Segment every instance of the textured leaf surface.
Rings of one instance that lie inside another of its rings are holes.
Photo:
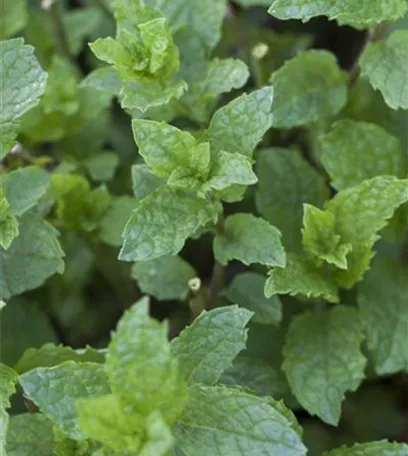
[[[0,296],[7,298],[39,286],[48,278],[56,272],[62,273],[64,269],[64,263],[62,259],[64,255],[57,238],[58,234],[57,230],[38,216],[34,214],[26,214],[20,220],[19,230],[20,234],[13,242],[7,251],[0,250],[0,269],[2,272],[0,276]]]
[[[187,387],[181,377],[177,360],[172,356],[167,338],[168,326],[164,323],[160,323],[149,317],[148,311],[149,307],[147,298],[144,298],[125,313],[112,337],[107,353],[106,364],[106,370],[113,393],[120,397],[136,411],[144,416],[155,410],[159,410],[165,418],[166,422],[173,423],[185,405],[187,398]]]
[[[342,447],[329,451],[322,456],[408,456],[408,445],[404,443],[389,442],[385,440],[381,441],[355,444],[354,446],[350,447]]]
[[[5,197],[2,189],[0,187],[0,247],[6,250],[8,249],[14,239],[18,236],[19,232],[19,224],[17,218],[13,215],[11,213],[10,207]]]
[[[362,75],[367,76],[372,86],[381,92],[386,102],[391,108],[396,109],[401,108],[408,109],[408,87],[406,81],[408,54],[408,30],[398,30],[393,33],[384,41],[376,43],[370,43],[362,55],[360,62]],[[403,2],[399,2],[406,8],[407,4]]]
[[[223,232],[217,235],[214,240],[214,255],[222,264],[226,264],[231,260],[236,259],[241,261],[245,264],[258,263],[270,266],[284,267],[286,263],[286,257],[284,249],[281,243],[281,234],[276,228],[263,219],[250,214],[235,214],[230,216],[225,220]]]
[[[187,238],[193,234],[199,228],[208,222],[217,219],[218,205],[196,197],[186,192],[164,187],[145,198],[133,212],[125,227],[123,234],[124,243],[118,259],[126,261],[138,261],[154,259],[164,255],[175,255],[181,250]]]
[[[375,364],[376,371],[381,375],[394,373],[400,371],[408,371],[408,269],[403,265],[378,259],[374,260],[373,265],[358,288],[358,302],[364,329],[367,335],[367,344]]]
[[[187,296],[189,289],[188,284],[189,280],[196,276],[194,269],[183,259],[179,256],[165,256],[152,260],[143,262],[135,263],[132,268],[132,278],[136,279],[142,292],[153,296],[160,300],[184,300]]]
[[[50,182],[50,174],[45,171],[44,170],[34,166],[28,166],[30,167],[20,168],[3,175],[0,179],[0,185],[10,206],[10,210],[13,215],[20,216],[26,212],[35,205],[40,198],[44,195]]]
[[[376,0],[364,1],[357,3],[353,0],[347,0],[340,2],[328,0],[319,0],[311,2],[308,0],[273,0],[268,13],[280,19],[300,19],[303,21],[307,21],[313,17],[322,15],[326,16],[330,19],[336,19],[340,25],[349,25],[358,29],[362,29],[377,25],[380,21],[394,21],[402,17],[407,10],[407,4],[402,0]]]
[[[250,158],[255,148],[271,125],[272,118],[271,112],[273,97],[273,91],[271,87],[265,87],[247,94],[244,94],[217,110],[211,121],[209,129],[209,138],[212,150],[224,150],[231,153],[238,152]]]
[[[2,363],[0,363],[0,381],[1,379],[0,388],[0,427],[1,431],[0,436],[0,454],[4,454],[7,456],[5,448],[6,444],[6,435],[8,430],[9,422],[9,416],[6,409],[10,407],[10,397],[15,393],[16,389],[15,385],[18,379],[17,373],[14,370]]]
[[[247,338],[247,331],[245,327],[252,315],[250,311],[233,306],[229,306],[212,310],[208,312],[204,311],[195,319],[191,325],[183,330],[178,337],[172,340],[171,349],[174,356],[179,360],[181,369],[190,384],[197,383],[216,384],[222,373],[229,367],[238,353],[245,348],[245,342]]]
[[[363,338],[362,329],[357,312],[353,309],[340,306],[320,312],[306,312],[292,319],[286,338],[284,350],[284,362],[282,367],[286,374],[292,390],[301,405],[312,415],[316,415],[328,424],[337,425],[341,411],[341,405],[345,392],[356,390],[364,376],[364,370],[366,361],[360,350],[360,345]]]
[[[314,122],[320,119],[333,116],[345,105],[347,98],[346,76],[339,68],[334,55],[326,51],[311,50],[300,54],[289,61],[271,76],[270,81],[274,89],[275,97],[272,110],[273,116],[273,128],[289,128]]]
[[[54,436],[52,426],[52,422],[44,415],[40,413],[25,413],[11,417],[7,437],[7,456],[49,456],[53,454],[54,444]]]
[[[142,200],[163,185],[164,181],[155,176],[149,169],[147,165],[143,164],[139,164],[132,166],[131,170],[133,191],[135,196],[138,200]]]
[[[206,456],[210,454],[220,456],[266,456],[277,453],[281,456],[292,456],[305,455],[307,451],[291,421],[266,398],[260,398],[239,388],[213,387],[194,385],[190,390],[190,401],[174,431],[182,454],[186,456]]]
[[[338,190],[356,185],[367,179],[382,175],[394,175],[400,177],[404,166],[404,158],[400,143],[397,138],[378,126],[373,124],[348,120],[342,120],[334,124],[330,132],[320,137],[319,142],[322,163],[330,175],[332,180],[331,185]]]
[[[109,388],[103,366],[95,363],[77,363],[73,361],[68,361],[55,367],[37,368],[22,375],[19,379],[24,391],[46,416],[52,421],[68,436],[74,439],[85,438],[79,426],[76,408],[76,401],[81,398],[100,396],[109,393]]]
[[[261,215],[265,218],[282,232],[284,246],[289,250],[299,250],[301,246],[301,231],[303,211],[303,204],[308,203],[321,208],[324,202],[329,196],[329,191],[323,177],[304,159],[299,151],[295,149],[285,149],[273,148],[261,150],[257,157],[257,173],[259,180],[256,191],[256,206]]]
[[[251,321],[257,323],[278,325],[282,317],[282,306],[278,297],[266,298],[264,294],[265,276],[254,272],[246,272],[236,276],[224,293],[227,299],[232,303],[248,309],[254,313]]]
[[[288,294],[292,296],[303,296],[311,298],[316,297],[322,297],[328,301],[336,303],[339,301],[338,292],[334,279],[329,275],[325,275],[323,270],[317,267],[311,260],[296,254],[289,254],[287,258],[287,263],[285,268],[277,268],[270,271],[269,276],[265,284],[265,295],[268,297],[278,294]]]
[[[2,62],[0,69],[0,78],[1,82],[0,97],[0,134],[1,138],[0,145],[0,159],[6,155],[13,145],[16,136],[19,123],[19,118],[26,112],[38,104],[39,98],[45,91],[45,87],[47,78],[47,74],[43,71],[34,55],[34,47],[25,45],[22,38],[14,39],[0,42],[0,51]]]

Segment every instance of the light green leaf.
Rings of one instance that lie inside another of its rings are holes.
[[[321,152],[321,161],[331,177],[333,187],[339,190],[356,185],[367,179],[382,175],[393,175],[401,177],[404,167],[404,157],[400,143],[397,138],[379,126],[373,124],[345,119],[335,123],[327,134],[321,136],[318,140]]]
[[[16,389],[15,385],[18,379],[17,373],[12,369],[4,364],[0,363],[0,431],[0,454],[7,456],[6,449],[5,451],[6,443],[6,436],[9,424],[9,416],[6,409],[10,407],[10,397],[15,393]]]
[[[408,456],[408,445],[404,443],[389,442],[385,440],[381,440],[381,441],[365,443],[358,443],[351,447],[347,447],[345,446],[331,450],[322,456]]]
[[[40,367],[53,367],[68,361],[74,361],[78,363],[86,362],[103,363],[105,359],[104,353],[90,347],[75,350],[72,348],[67,346],[50,344],[46,344],[39,348],[29,348],[25,350],[22,356],[14,367],[17,373],[21,374]]]
[[[5,0],[1,0],[1,7],[0,28],[0,40],[3,40],[9,37],[14,35],[18,32],[25,27],[28,18],[27,11],[27,0],[19,0],[13,1]]]
[[[266,298],[264,294],[264,287],[266,278],[262,275],[254,272],[245,272],[236,276],[223,294],[231,303],[236,304],[242,307],[246,308],[254,313],[251,321],[255,323],[278,325],[282,317],[282,306],[278,297]]]
[[[252,165],[250,160],[246,157],[238,153],[232,153],[221,150],[217,152],[209,177],[209,180],[206,185],[211,188],[218,190],[222,190],[227,188],[234,184],[247,185],[255,184],[258,180],[256,175],[252,170]]]
[[[274,89],[275,97],[272,109],[273,119],[272,126],[280,129],[293,127],[312,123],[325,118],[329,118],[337,114],[347,101],[347,77],[340,69],[333,54],[320,50],[309,50],[298,55],[285,63],[282,67],[272,74],[270,81]]]
[[[26,413],[15,416],[11,416],[7,437],[7,445],[6,447],[8,456],[49,456],[53,454],[54,444],[54,438],[52,422],[47,417],[40,413]]]
[[[99,236],[102,241],[109,245],[116,247],[120,247],[123,241],[122,237],[122,233],[127,221],[131,215],[133,210],[137,207],[138,201],[134,198],[127,195],[123,195],[113,199],[112,203],[102,218],[99,227]]]
[[[305,204],[303,221],[304,227],[302,230],[304,250],[313,256],[320,267],[322,260],[334,265],[341,269],[347,269],[347,255],[352,249],[352,245],[342,243],[341,236],[336,233],[336,221],[333,214],[327,211],[323,211],[311,205]]]
[[[102,10],[96,7],[84,7],[66,11],[62,17],[68,46],[70,50],[71,54],[75,56],[79,54],[85,43],[85,39],[95,33],[100,26],[103,19]]]
[[[113,96],[118,96],[121,89],[122,82],[118,75],[116,70],[112,67],[108,66],[104,66],[96,69],[91,72],[82,80],[81,85],[83,87],[91,87],[108,93]]]
[[[29,167],[19,168],[0,177],[0,185],[10,206],[10,211],[12,215],[21,216],[36,204],[39,199],[44,195],[50,182],[50,174],[42,169],[35,166],[27,166]]]
[[[14,239],[18,236],[19,232],[19,226],[17,218],[11,214],[10,207],[5,197],[2,189],[0,187],[0,247],[6,250],[8,249]]]
[[[217,110],[212,119],[209,128],[209,140],[213,151],[224,150],[231,153],[239,153],[251,159],[253,151],[271,125],[272,119],[271,111],[273,98],[273,89],[270,87],[265,87],[247,94],[244,94]]]
[[[107,181],[113,178],[116,169],[119,163],[119,158],[117,154],[113,152],[101,152],[97,155],[93,156],[86,160],[86,165],[90,175],[94,181]]]
[[[4,157],[10,150],[17,135],[20,117],[26,112],[38,104],[39,99],[44,92],[47,78],[47,74],[43,71],[34,55],[34,47],[25,44],[22,38],[14,39],[0,42],[0,52],[2,63],[0,70],[1,89],[0,90],[0,134],[1,138],[0,145],[0,159]]]
[[[271,0],[236,0],[236,4],[237,3],[244,7],[261,6],[270,6]]]
[[[149,169],[147,165],[143,164],[137,164],[132,167],[131,171],[132,175],[132,181],[133,191],[135,196],[138,200],[142,200],[163,185],[164,181],[155,176]]]
[[[218,204],[198,198],[186,192],[163,187],[142,200],[132,214],[126,225],[123,233],[124,243],[118,258],[124,261],[143,261],[153,259],[165,255],[175,255],[183,248],[186,239],[209,221],[216,221],[219,209]]]
[[[362,329],[357,312],[352,308],[338,306],[326,311],[316,312],[306,312],[292,319],[287,335],[283,352],[284,360],[282,367],[286,374],[292,390],[301,405],[312,415],[316,415],[328,424],[337,425],[340,417],[342,400],[346,391],[355,391],[364,377],[364,371],[366,360],[360,351],[360,347],[363,337]]]
[[[265,296],[270,297],[276,294],[288,294],[292,296],[304,296],[310,298],[321,297],[330,302],[339,303],[338,290],[334,280],[330,275],[325,275],[323,270],[317,267],[311,260],[296,254],[289,254],[287,257],[287,264],[285,268],[275,268],[269,272],[269,276],[265,284]]]
[[[286,149],[272,148],[261,150],[257,157],[257,174],[259,179],[255,197],[256,206],[261,215],[280,230],[283,236],[283,243],[288,250],[297,251],[301,250],[301,231],[303,211],[303,204],[308,203],[321,208],[324,202],[329,196],[329,190],[323,177],[304,159],[299,151],[295,149]]]
[[[177,338],[173,339],[171,343],[171,349],[173,354],[179,361],[185,376],[190,384],[198,383],[213,384],[217,383],[224,371],[231,366],[233,360],[239,352],[245,348],[245,342],[247,338],[247,331],[245,327],[253,313],[234,305],[215,309],[208,312],[204,311],[194,320],[192,324],[184,329]]]
[[[77,363],[73,361],[68,361],[53,367],[37,368],[21,375],[19,381],[25,392],[44,414],[68,436],[75,440],[79,440],[85,437],[79,426],[76,408],[76,401],[81,398],[101,396],[110,393],[103,365],[89,362],[83,363]]]
[[[293,422],[266,398],[260,398],[243,389],[218,386],[214,387],[195,385],[190,388],[190,401],[174,430],[181,453],[186,456],[206,456],[210,454],[228,456],[266,455],[293,456],[306,455],[307,451],[297,431],[293,426]]]
[[[358,290],[358,303],[364,328],[367,335],[367,345],[373,359],[376,370],[380,375],[391,374],[401,371],[408,371],[408,289],[407,285],[408,273],[406,266],[378,258],[374,260],[371,270],[366,275]]]
[[[286,257],[284,249],[281,243],[281,233],[273,226],[263,219],[250,214],[235,214],[228,217],[225,221],[222,233],[217,234],[214,240],[214,255],[222,264],[226,264],[231,260],[235,259],[239,260],[245,264],[259,263],[269,266],[284,267],[286,263]]]
[[[106,370],[111,388],[113,393],[119,397],[136,412],[146,417],[153,411],[160,411],[168,424],[172,424],[181,412],[187,402],[187,387],[181,376],[176,359],[172,356],[167,338],[168,327],[166,323],[161,323],[149,317],[149,309],[148,298],[144,298],[128,310],[120,321],[116,331],[113,335],[108,349],[106,361]]]
[[[142,292],[155,297],[160,300],[185,300],[189,291],[188,281],[195,277],[196,273],[189,263],[179,256],[164,256],[153,260],[135,263],[132,268],[131,274],[134,279],[138,281],[138,285]]]
[[[7,251],[0,251],[0,269],[2,272],[0,275],[0,296],[6,299],[14,295],[20,294],[25,291],[33,289],[41,285],[47,279],[56,272],[62,273],[64,269],[64,263],[62,259],[64,255],[57,238],[58,232],[53,226],[43,220],[37,214],[25,214],[20,220],[19,230],[20,234],[13,242]]]
[[[407,10],[407,3],[403,0],[373,0],[363,4],[357,3],[353,0],[345,0],[340,2],[327,0],[318,0],[311,3],[306,0],[272,0],[272,4],[268,12],[272,15],[280,19],[301,19],[304,23],[313,17],[322,15],[326,16],[330,19],[336,19],[340,25],[349,25],[358,29],[363,29],[373,27],[383,21],[394,21],[402,17]]]
[[[374,89],[379,90],[382,94],[386,103],[393,109],[403,108],[408,110],[408,86],[406,83],[406,63],[408,59],[408,30],[397,30],[390,35],[386,40],[369,44],[363,53],[360,62],[362,75],[367,77]],[[407,3],[400,0],[401,6],[407,8]]]

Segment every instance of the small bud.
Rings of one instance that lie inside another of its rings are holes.
[[[252,50],[252,55],[255,59],[260,60],[265,57],[269,49],[268,45],[266,43],[262,43],[262,42],[255,45]]]
[[[195,292],[195,293],[199,291],[201,287],[201,282],[200,278],[197,277],[190,279],[188,282],[189,289],[193,292]]]
[[[49,11],[55,2],[55,0],[41,0],[41,8],[46,11]]]

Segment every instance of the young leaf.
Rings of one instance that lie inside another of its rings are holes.
[[[175,255],[181,250],[187,238],[197,231],[196,230],[210,221],[216,221],[219,208],[217,203],[204,200],[184,191],[163,187],[142,200],[132,214],[124,229],[123,235],[124,243],[118,258],[124,261],[141,261],[154,259],[164,255]]]
[[[340,69],[333,54],[326,51],[316,50],[311,50],[300,54],[287,62],[278,70],[271,75],[270,82],[274,88],[275,97],[272,110],[273,118],[272,126],[276,128],[290,128],[314,122],[327,117],[331,117],[338,113],[347,101],[346,75]]]
[[[145,417],[155,410],[160,411],[167,423],[172,424],[185,406],[187,399],[187,387],[181,376],[176,359],[172,356],[167,338],[167,324],[156,321],[149,317],[148,312],[149,307],[147,298],[144,298],[125,313],[112,337],[108,350],[106,360],[106,370],[111,388],[113,393],[118,396],[136,412]]]
[[[364,376],[364,371],[366,360],[359,349],[363,338],[362,329],[357,312],[353,309],[342,306],[338,306],[329,310],[320,312],[306,312],[292,319],[286,338],[284,350],[284,362],[282,367],[286,374],[292,390],[301,405],[312,415],[316,415],[328,424],[337,425],[341,411],[341,405],[345,392],[356,390]]]
[[[122,83],[117,72],[113,67],[107,66],[103,66],[96,69],[91,72],[82,80],[80,85],[83,87],[91,87],[108,93],[112,96],[117,96],[119,95]]]
[[[231,260],[236,259],[241,261],[245,264],[259,263],[269,266],[284,267],[286,263],[286,257],[284,249],[281,243],[281,234],[276,228],[263,219],[250,214],[235,214],[228,217],[225,221],[223,231],[214,238],[214,255],[222,264],[226,264]]]
[[[155,176],[149,169],[147,165],[143,164],[137,164],[131,167],[132,181],[132,185],[134,194],[137,200],[141,200],[148,196],[164,184],[164,181]]]
[[[8,456],[49,456],[53,454],[55,442],[52,422],[44,415],[40,413],[25,413],[11,417],[7,434],[7,444],[6,448]]]
[[[282,306],[278,297],[266,298],[264,292],[265,276],[254,272],[246,272],[236,276],[223,294],[231,303],[236,304],[255,313],[250,321],[257,323],[278,325],[282,317]]]
[[[155,297],[160,300],[184,300],[189,292],[188,281],[197,275],[191,265],[179,256],[164,256],[153,260],[135,263],[132,268],[131,274],[132,278],[136,279],[142,292]]]
[[[406,72],[406,63],[408,59],[408,49],[407,45],[408,35],[408,30],[397,30],[390,35],[386,40],[369,44],[363,53],[360,62],[362,75],[367,77],[373,87],[381,92],[386,103],[393,109],[403,108],[408,110],[408,87],[405,82]],[[402,6],[407,7],[407,5],[402,2]]]
[[[270,87],[265,87],[247,94],[244,94],[217,110],[214,115],[211,121],[208,134],[212,150],[224,150],[231,153],[240,153],[251,159],[253,151],[271,125],[272,117],[271,112],[273,97],[273,89]]]
[[[402,17],[407,10],[407,3],[403,0],[373,0],[368,3],[361,4],[357,3],[353,0],[345,0],[341,2],[326,0],[318,0],[311,3],[306,0],[272,0],[272,4],[268,11],[272,15],[280,19],[301,19],[304,23],[313,17],[322,15],[326,16],[330,19],[336,19],[340,25],[349,25],[358,29],[363,29],[372,27],[383,21],[394,21]]]
[[[0,247],[6,250],[8,249],[14,239],[18,236],[19,232],[19,226],[17,218],[11,214],[10,207],[7,200],[4,196],[4,191],[0,188]]]
[[[299,151],[295,149],[285,149],[273,148],[261,150],[257,157],[257,173],[259,180],[257,185],[255,198],[256,206],[262,216],[282,232],[284,245],[289,250],[298,252],[301,248],[301,232],[303,209],[303,204],[308,203],[321,208],[324,202],[329,196],[329,191],[323,177],[304,159]]]
[[[0,275],[0,296],[6,299],[14,295],[20,294],[25,291],[33,289],[39,286],[52,275],[57,272],[61,274],[64,269],[64,263],[62,259],[64,255],[57,238],[59,233],[54,227],[47,222],[43,220],[37,215],[28,213],[21,218],[19,228],[20,234],[12,243],[6,252],[0,248],[0,268],[2,272]]]
[[[376,371],[381,375],[390,374],[402,371],[408,371],[408,290],[407,286],[408,272],[406,266],[377,258],[373,263],[371,270],[367,273],[363,281],[359,286],[357,302],[359,306],[364,329],[367,335],[367,346],[372,355]]]
[[[245,327],[252,315],[250,311],[233,306],[229,306],[212,310],[209,312],[203,311],[191,325],[183,330],[178,337],[172,340],[171,349],[174,356],[179,360],[181,368],[189,384],[200,383],[212,385],[218,382],[223,372],[229,367],[238,353],[245,348],[245,343],[247,336],[247,331]]]
[[[90,175],[94,181],[107,181],[113,178],[116,169],[119,163],[119,159],[116,153],[112,152],[101,152],[97,155],[93,156],[86,160],[85,164],[87,168]]]
[[[326,275],[323,270],[316,266],[311,260],[296,254],[289,254],[287,257],[287,263],[285,268],[276,268],[270,271],[265,284],[265,296],[270,297],[276,294],[288,294],[292,296],[304,296],[310,298],[321,297],[330,302],[339,303],[338,290],[334,280],[330,275]]]
[[[27,166],[29,167],[19,168],[0,177],[0,184],[9,205],[11,214],[17,216],[21,216],[36,204],[39,199],[44,195],[50,182],[50,174],[42,169],[35,166]]]
[[[381,441],[365,443],[359,443],[349,447],[344,446],[339,448],[334,449],[324,453],[323,456],[408,456],[408,445],[404,443],[389,442],[385,440],[381,440]]]
[[[76,401],[81,398],[96,397],[110,393],[103,365],[94,363],[77,363],[73,361],[68,361],[57,366],[34,369],[20,376],[19,381],[25,392],[29,397],[39,408],[41,412],[45,415],[69,437],[79,440],[85,437],[79,426],[76,408]]]
[[[404,158],[400,143],[396,137],[388,133],[382,128],[373,124],[345,119],[335,123],[329,133],[319,137],[319,143],[322,163],[330,175],[332,180],[331,185],[338,190],[356,185],[367,179],[382,175],[394,175],[403,178]]]
[[[0,377],[1,381],[0,386],[0,427],[1,431],[0,436],[0,454],[7,454],[5,449],[6,443],[6,437],[7,431],[9,424],[9,416],[6,409],[10,407],[10,397],[14,394],[16,389],[15,385],[18,379],[18,375],[15,371],[4,364],[0,363]]]
[[[2,60],[2,64],[0,68],[0,78],[1,82],[0,95],[0,160],[4,157],[12,147],[18,132],[19,120],[24,113],[28,111],[39,103],[39,98],[44,94],[46,85],[47,75],[42,69],[34,55],[34,47],[25,44],[22,38],[14,39],[0,42],[0,53]]]
[[[208,456],[210,454],[218,454],[228,456],[245,456],[249,454],[264,455],[275,454],[281,456],[297,456],[306,455],[307,450],[294,426],[293,421],[287,417],[280,405],[276,408],[274,402],[256,396],[243,389],[218,386],[212,387],[200,385],[195,385],[190,388],[190,401],[174,430],[180,450],[182,455]]]

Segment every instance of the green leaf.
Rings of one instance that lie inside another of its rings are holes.
[[[53,454],[54,444],[54,437],[52,423],[48,418],[40,413],[25,413],[11,417],[7,437],[7,456],[49,456]]]
[[[274,88],[275,97],[272,109],[273,118],[272,126],[280,129],[293,127],[312,123],[325,118],[329,118],[337,114],[345,104],[347,100],[347,75],[340,70],[334,55],[326,51],[318,50],[309,50],[298,55],[287,62],[271,76],[270,82]]]
[[[33,289],[39,286],[52,275],[57,272],[61,274],[64,269],[64,263],[62,259],[64,255],[57,238],[58,232],[53,226],[43,220],[37,214],[25,214],[20,220],[19,230],[20,234],[13,242],[6,252],[0,248],[0,269],[2,272],[0,276],[0,296],[6,299],[14,295],[20,294],[25,291]]]
[[[316,415],[325,422],[332,425],[337,425],[340,417],[342,400],[346,391],[355,391],[364,377],[364,371],[366,360],[360,351],[360,347],[363,337],[362,329],[357,312],[353,309],[342,306],[338,306],[329,310],[318,312],[306,312],[292,319],[286,338],[284,349],[284,361],[282,368],[285,372],[292,390],[301,405],[312,415]]]
[[[124,243],[118,258],[124,261],[143,261],[157,258],[164,255],[175,255],[181,250],[187,238],[197,231],[201,227],[211,220],[215,222],[219,208],[218,204],[198,198],[186,192],[163,187],[142,200],[132,214],[126,225],[123,233]]]
[[[286,263],[286,257],[284,249],[281,243],[281,234],[276,228],[263,219],[250,214],[235,214],[228,217],[225,221],[222,233],[217,234],[214,240],[214,255],[222,264],[226,264],[231,260],[235,259],[239,260],[245,264],[259,263],[269,266],[284,267]]]
[[[364,122],[358,122],[346,119],[336,122],[328,133],[319,138],[319,144],[321,152],[321,161],[330,175],[332,180],[331,184],[335,189],[339,190],[356,185],[367,179],[382,175],[393,175],[401,177],[404,167],[404,158],[400,143],[397,138],[376,125]]]
[[[107,181],[113,178],[116,169],[119,163],[119,159],[116,153],[112,152],[101,152],[97,155],[93,156],[86,160],[86,166],[90,175],[94,181]]]
[[[381,440],[381,441],[365,443],[358,443],[351,447],[345,446],[325,452],[323,456],[408,456],[408,445],[404,443],[389,442],[385,440]]]
[[[41,412],[45,415],[67,435],[73,439],[79,440],[85,437],[79,426],[76,408],[76,401],[81,398],[101,396],[110,393],[103,365],[89,362],[83,363],[77,363],[73,361],[68,361],[53,367],[37,368],[25,373],[18,378],[25,392],[29,397],[39,408]]]
[[[262,216],[282,232],[284,245],[289,250],[298,252],[301,248],[301,231],[303,211],[303,204],[308,203],[321,208],[324,202],[329,196],[329,191],[323,177],[304,159],[299,151],[295,149],[285,149],[273,148],[261,150],[257,157],[257,173],[259,180],[256,191],[255,200],[257,209]]]
[[[313,17],[322,15],[326,16],[330,19],[336,19],[340,25],[349,25],[358,29],[363,29],[375,26],[382,21],[394,21],[402,17],[407,10],[407,3],[403,0],[373,0],[368,3],[361,4],[357,3],[353,0],[345,0],[341,2],[326,0],[318,0],[311,3],[306,0],[272,0],[272,4],[268,12],[272,15],[280,19],[301,19],[304,23]]]
[[[408,328],[408,291],[407,284],[408,270],[405,265],[400,265],[395,262],[382,260],[378,257],[373,263],[371,270],[367,273],[363,281],[358,288],[358,303],[365,332],[367,336],[367,345],[373,359],[377,373],[381,375],[391,374],[401,371],[408,371],[408,342],[407,338]]]
[[[104,67],[97,68],[91,72],[82,80],[81,85],[83,87],[91,87],[108,93],[113,96],[118,96],[121,89],[122,82],[118,75],[116,70],[112,67],[108,66],[102,66]]]
[[[6,250],[8,249],[14,239],[18,236],[19,232],[19,226],[17,218],[11,214],[10,207],[5,197],[2,189],[0,187],[0,247]]]
[[[190,265],[190,264],[179,256],[164,256],[153,260],[133,264],[131,274],[133,278],[138,281],[138,285],[142,292],[155,297],[160,300],[185,300],[189,291],[188,281],[196,276],[196,272]]]
[[[278,325],[282,317],[282,306],[278,297],[266,298],[264,292],[265,276],[254,272],[246,272],[235,276],[228,288],[223,293],[230,302],[246,308],[254,313],[251,321],[255,323],[269,324]]]
[[[2,139],[0,142],[0,159],[4,157],[12,147],[17,135],[20,117],[26,112],[38,104],[40,96],[44,94],[46,85],[47,75],[42,69],[34,55],[34,47],[25,45],[22,37],[10,40],[0,42],[0,52],[2,59],[2,65],[0,69],[0,79],[2,82],[0,92],[0,135]]]
[[[138,164],[133,166],[131,170],[132,176],[133,191],[135,196],[138,200],[142,200],[163,185],[164,181],[155,176],[149,169],[147,165],[143,164]]]
[[[190,390],[190,401],[174,430],[181,453],[186,456],[207,456],[211,454],[218,454],[228,456],[245,456],[249,454],[264,455],[295,456],[306,455],[307,450],[303,444],[299,435],[293,426],[293,422],[266,398],[261,398],[239,388],[229,388],[220,386],[212,387],[200,385],[194,385]]]
[[[347,255],[352,249],[352,245],[342,243],[341,236],[336,233],[336,221],[334,215],[330,212],[321,210],[311,205],[305,204],[303,221],[304,227],[302,230],[303,240],[303,244],[305,251],[314,256],[319,266],[322,260],[334,265],[341,269],[347,269]]]
[[[15,393],[16,389],[15,385],[18,379],[18,375],[15,371],[4,364],[0,363],[0,377],[1,381],[0,386],[0,427],[1,431],[0,436],[0,454],[7,456],[6,449],[5,451],[6,443],[6,436],[9,424],[9,416],[6,409],[10,407],[10,397]]]
[[[405,83],[406,71],[406,64],[408,57],[408,45],[407,47],[408,34],[408,30],[397,30],[390,35],[386,40],[369,44],[363,53],[360,62],[362,75],[367,77],[374,89],[379,90],[382,94],[386,103],[393,109],[403,108],[408,110],[408,87]],[[407,3],[400,1],[402,7],[407,8]]]
[[[252,315],[250,311],[233,306],[214,309],[208,312],[204,311],[194,320],[192,324],[184,329],[177,338],[173,339],[171,343],[171,349],[174,356],[179,360],[181,368],[189,384],[199,383],[214,384],[218,382],[223,372],[231,365],[233,360],[239,352],[245,348],[245,342],[247,338],[247,331],[245,327]]]
[[[167,423],[172,424],[179,415],[187,402],[187,387],[181,376],[176,359],[172,356],[167,338],[168,327],[166,323],[161,323],[149,317],[148,298],[143,298],[122,316],[116,331],[113,335],[108,349],[106,361],[106,370],[111,388],[113,393],[118,396],[134,411],[144,416],[149,415],[152,411],[157,410],[161,412]]]
[[[304,296],[310,298],[321,297],[330,302],[339,303],[338,290],[333,277],[329,275],[325,275],[323,270],[316,266],[311,260],[296,254],[289,254],[287,257],[287,263],[285,268],[277,268],[270,271],[269,276],[265,284],[265,296],[270,297],[276,294],[288,294],[292,296]]]
[[[253,151],[271,125],[272,119],[271,111],[273,98],[273,89],[270,87],[265,87],[247,94],[244,94],[217,110],[212,119],[209,128],[209,139],[212,150],[218,151],[223,150],[232,153],[239,153],[251,159]]]
[[[18,32],[25,27],[28,18],[27,11],[27,0],[18,0],[14,1],[2,0],[1,3],[1,10],[2,14],[0,18],[0,40],[3,40],[9,37],[14,35]]]
[[[10,211],[12,215],[21,216],[36,204],[40,198],[44,195],[50,182],[50,174],[42,169],[35,166],[27,166],[29,167],[20,168],[5,174],[0,179],[0,184],[10,207]]]
[[[68,361],[74,361],[78,363],[88,362],[99,363],[103,363],[105,359],[104,353],[90,347],[75,350],[72,348],[67,346],[50,344],[46,344],[39,348],[29,348],[25,350],[22,356],[14,367],[17,373],[21,374],[40,367],[53,367]]]
[[[109,245],[116,247],[120,247],[123,241],[122,237],[122,233],[127,221],[131,215],[133,210],[136,208],[138,203],[136,199],[127,195],[123,195],[113,199],[112,203],[104,215],[101,220],[99,230],[100,228],[99,236],[102,241]]]

